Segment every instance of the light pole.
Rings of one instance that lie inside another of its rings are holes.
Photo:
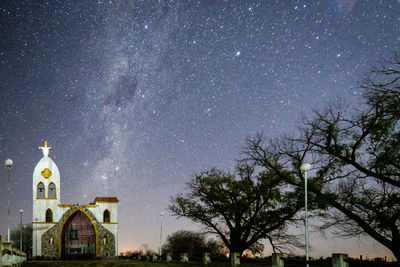
[[[24,251],[27,255],[28,253],[27,254],[26,241],[26,229],[27,225],[26,224],[23,226],[24,230],[24,234],[23,239],[24,243],[23,241],[24,247]]]
[[[38,226],[37,221],[38,223],[38,218],[35,218],[35,223],[36,227],[34,228],[36,228],[35,233],[35,255],[36,259],[38,257],[37,253],[38,241],[37,243],[38,236],[37,234],[38,230]],[[32,252],[33,254],[33,250],[32,248]]]
[[[23,209],[20,209],[20,251],[22,251],[22,219]]]
[[[5,162],[5,165],[8,169],[8,223],[7,238],[7,242],[10,242],[10,170],[13,164],[13,161],[11,159],[7,159]]]
[[[159,253],[161,259],[162,247],[161,249],[162,239],[162,221],[164,213],[162,212],[160,212],[161,223],[160,230],[160,240]]]
[[[307,195],[307,171],[311,169],[311,164],[307,163],[300,165],[300,170],[304,173],[304,177],[305,193],[305,231],[306,259],[306,265],[307,267],[310,265],[308,264],[309,258],[309,241],[308,222],[307,203],[308,200]]]

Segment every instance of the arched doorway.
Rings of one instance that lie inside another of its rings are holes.
[[[75,259],[80,258],[85,259],[90,258],[94,258],[96,255],[96,232],[94,226],[91,221],[86,214],[79,210],[71,215],[67,220],[64,225],[62,230],[61,241],[61,257],[65,259],[71,258]]]

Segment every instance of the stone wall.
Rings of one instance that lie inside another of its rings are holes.
[[[57,224],[52,227],[42,235],[41,240],[41,246],[42,256],[45,258],[58,258],[59,256],[59,249],[58,251],[59,245],[59,236],[61,224],[59,221]]]
[[[112,233],[99,223],[97,223],[101,226],[97,228],[98,232],[98,251],[99,257],[106,258],[115,258],[115,237]]]
[[[82,205],[77,204],[72,207],[65,212],[61,218],[56,224],[43,234],[41,238],[42,250],[42,256],[45,258],[59,258],[59,254],[61,242],[59,240],[62,229],[61,228],[64,221],[72,214],[77,210],[81,210],[88,214],[94,222],[97,229],[98,238],[97,239],[98,254],[97,256],[104,259],[115,258],[115,246],[116,248],[115,240],[115,236],[100,223],[93,214],[93,213]]]

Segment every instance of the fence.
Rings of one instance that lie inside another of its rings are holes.
[[[22,262],[26,261],[26,253],[23,252],[16,248],[16,247],[12,246],[11,242],[2,242],[2,238],[0,234],[0,253],[1,251],[0,258],[0,267],[11,266],[22,266]]]
[[[138,260],[156,261],[177,262],[185,263],[192,262],[197,263],[202,261],[204,266],[229,266],[240,267],[241,265],[246,266],[258,266],[285,267],[305,266],[306,262],[304,258],[287,258],[282,254],[272,254],[272,256],[267,259],[258,259],[244,258],[240,257],[239,253],[232,253],[231,258],[210,256],[210,253],[204,253],[202,259],[198,257],[189,257],[188,253],[182,253],[179,255],[174,255],[171,253],[166,253],[165,258],[153,253],[153,256],[148,255],[143,258],[139,254],[135,256],[129,256]],[[324,261],[322,264],[314,261],[309,261],[309,266],[312,267],[320,266],[327,267],[349,267],[347,254],[332,254],[332,258],[328,261]]]

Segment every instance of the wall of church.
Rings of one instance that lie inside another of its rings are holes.
[[[57,222],[61,217],[64,211],[63,209],[58,206],[59,202],[59,201],[43,199],[41,199],[35,201],[34,209],[36,210],[33,215],[34,217],[33,216],[34,221],[41,222],[46,222],[46,211],[47,209],[51,209],[53,217],[53,222]]]
[[[110,222],[117,222],[118,215],[117,212],[117,203],[101,202],[96,202],[96,207],[94,208],[89,208],[98,219],[99,220],[103,221],[103,214],[105,210],[108,210],[110,213]]]
[[[44,233],[54,225],[53,223],[49,224],[43,223],[33,223],[32,242],[32,256],[34,257],[42,255],[41,246],[41,238]]]
[[[58,247],[59,237],[58,237],[60,229],[55,225],[59,225],[64,221],[65,217],[73,208],[82,207],[90,213],[94,220],[102,227],[97,227],[99,231],[99,240],[108,234],[109,238],[107,245],[99,244],[99,253],[100,257],[105,257],[104,255],[108,255],[107,257],[118,256],[118,224],[117,203],[95,203],[97,204],[81,205],[71,205],[59,204],[52,209],[53,213],[53,223],[45,223],[45,210],[43,207],[41,216],[38,219],[33,225],[33,256],[42,256],[48,258],[58,258]],[[108,223],[103,221],[103,215],[105,210],[108,210],[110,214],[110,222]]]
[[[93,221],[95,226],[97,230],[97,238],[98,258],[114,258],[117,254],[117,239],[112,232],[102,225],[97,219],[91,211],[83,205],[74,205],[67,210],[63,215],[60,220],[41,236],[41,255],[46,258],[56,258],[60,257],[61,237],[62,228],[63,224],[68,218],[72,214],[77,210],[81,210],[88,214]]]
[[[33,257],[38,256],[46,256],[47,258],[58,257],[53,255],[53,253],[48,251],[48,244],[44,244],[46,246],[43,246],[43,242],[43,237],[45,233],[49,235],[48,230],[53,229],[56,224],[59,223],[62,217],[65,213],[72,205],[68,205],[68,207],[63,207],[62,204],[60,208],[58,205],[52,208],[53,216],[53,223],[45,223],[45,211],[48,207],[46,209],[42,209],[42,214],[36,216],[40,217],[33,224],[33,228],[32,241],[33,245],[32,247],[33,253]],[[46,237],[44,240],[48,241],[50,240]],[[44,247],[46,251],[42,251]],[[53,245],[53,249],[55,249],[54,247]]]
[[[43,257],[52,259],[59,258],[59,241],[60,241],[59,237],[60,227],[56,224],[41,236],[41,248]]]
[[[61,191],[60,188],[60,174],[57,166],[48,155],[47,142],[44,147],[47,151],[37,164],[34,170],[32,183],[33,195],[33,207],[32,218],[33,226],[32,247],[33,257],[38,256],[43,256],[49,258],[58,258],[60,251],[59,247],[61,243],[60,234],[62,224],[73,210],[78,208],[84,210],[91,218],[96,226],[98,237],[97,247],[99,257],[111,257],[118,256],[118,229],[117,198],[115,202],[97,202],[93,204],[83,205],[69,205],[60,204]],[[52,213],[52,222],[46,222],[46,212],[49,208]],[[109,222],[104,222],[103,214],[107,209],[111,217]],[[38,188],[40,182],[43,186],[40,191]],[[38,192],[41,193],[39,197]]]
[[[32,186],[33,210],[32,214],[33,230],[33,237],[32,235],[33,243],[33,257],[42,255],[41,246],[40,244],[42,235],[55,224],[53,223],[46,223],[46,210],[51,209],[53,217],[52,221],[57,222],[62,214],[58,206],[60,202],[60,176],[58,168],[51,158],[47,157],[42,157],[35,167],[33,174]],[[55,190],[54,194],[49,194],[50,190],[49,188],[50,184],[54,184]],[[42,183],[43,187],[39,191],[38,187],[39,183]]]
[[[99,246],[99,257],[106,258],[114,258],[116,257],[118,252],[117,247],[117,240],[115,236],[109,230],[102,226],[98,228],[99,244],[100,242]]]
[[[117,203],[103,202],[96,202],[95,205],[87,205],[89,210],[90,210],[101,224],[116,237],[115,248],[115,256],[118,256],[118,222]],[[104,211],[108,209],[110,216],[110,222],[104,222],[103,219]]]

